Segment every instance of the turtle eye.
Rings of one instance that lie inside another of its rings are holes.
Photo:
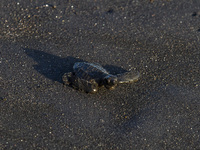
[[[117,79],[113,79],[109,82],[113,85],[117,84]]]
[[[111,80],[110,78],[106,78],[108,79],[106,80],[108,84],[112,81]]]

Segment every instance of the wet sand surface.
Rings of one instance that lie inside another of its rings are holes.
[[[0,7],[1,21],[0,38],[0,149],[153,149],[200,149],[200,51],[199,47],[200,29],[200,0],[184,0],[180,1],[172,0],[153,1],[141,0],[92,1],[92,0],[78,2],[71,0],[65,2],[60,0],[54,1],[22,1],[2,0]],[[115,90],[109,91],[103,88],[96,94],[88,94],[63,86],[61,78],[64,73],[72,71],[72,65],[78,61],[96,62],[101,64],[109,71],[114,74],[120,73],[130,69],[139,71],[141,76],[138,82],[131,84],[121,84]]]

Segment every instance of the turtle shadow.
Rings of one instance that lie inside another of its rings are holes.
[[[24,48],[26,55],[30,57],[35,61],[37,62],[37,65],[33,65],[34,69],[47,78],[58,82],[63,83],[62,80],[62,75],[67,72],[72,72],[73,70],[73,66],[75,62],[88,62],[81,59],[70,56],[64,58],[54,55],[41,51],[34,49],[32,49]],[[111,65],[104,65],[105,69],[112,74],[122,73],[127,71],[119,67]]]
[[[54,55],[41,51],[34,49],[32,49],[24,48],[26,54],[33,59],[33,60],[37,62],[37,65],[33,65],[34,69],[47,78],[52,79],[50,80],[56,81],[62,83],[62,76],[64,73],[73,71],[73,64],[76,62],[81,62],[84,60],[69,56],[65,58],[64,58]]]

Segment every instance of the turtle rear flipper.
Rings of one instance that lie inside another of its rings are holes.
[[[70,85],[71,84],[73,80],[72,79],[74,78],[74,74],[71,72],[67,72],[69,73],[65,73],[62,77],[62,78],[64,85]]]
[[[140,73],[136,71],[129,71],[131,72],[127,72],[120,74],[118,74],[116,75],[118,79],[118,83],[127,83],[136,82],[138,79],[140,75]]]
[[[76,76],[73,72],[68,72],[70,73],[65,73],[62,78],[65,85],[69,85],[78,90],[85,91],[87,93],[96,93],[98,90],[98,85],[95,81],[94,79],[88,80],[90,81],[83,79],[82,79]]]
[[[74,82],[74,86],[78,88],[78,89],[83,91],[87,93],[96,93],[98,90],[98,84],[94,81],[96,80],[92,79],[89,81],[79,78],[76,78],[76,82]]]

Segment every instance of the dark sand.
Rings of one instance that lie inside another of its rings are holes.
[[[54,1],[41,1],[37,0],[33,2],[26,0],[2,0],[0,7],[1,22],[0,33],[0,149],[111,149],[150,149],[154,150],[167,149],[200,149],[200,29],[200,0],[156,0],[151,2],[147,0],[135,0],[95,1],[91,0],[78,2],[71,0],[64,2],[60,0]],[[111,92],[103,88],[95,95],[80,92],[68,87],[64,87],[60,77],[66,72],[72,71],[72,67],[75,61],[84,61],[100,63],[113,74],[123,72],[124,70],[135,69],[141,73],[141,78],[137,83],[121,85]]]

